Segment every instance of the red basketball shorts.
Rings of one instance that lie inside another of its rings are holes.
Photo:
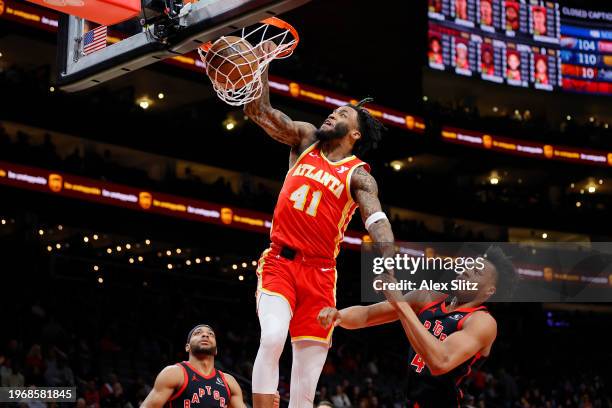
[[[325,307],[336,307],[336,284],[337,274],[334,260],[305,259],[299,254],[292,260],[282,257],[279,248],[273,244],[270,248],[264,251],[259,261],[257,269],[258,280],[257,299],[261,293],[282,297],[289,304],[292,314],[289,330],[292,342],[305,340],[318,341],[330,345],[333,327],[326,329],[320,326],[317,319],[320,311]]]

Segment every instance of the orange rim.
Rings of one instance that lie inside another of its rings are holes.
[[[282,29],[287,30],[293,37],[295,41],[291,46],[291,47],[277,55],[276,58],[282,58],[290,55],[297,46],[300,40],[299,35],[297,31],[292,25],[281,19],[276,17],[271,17],[261,21],[260,23],[270,25]],[[209,40],[209,42],[202,44],[199,48],[202,52],[207,53],[212,46],[213,42]]]

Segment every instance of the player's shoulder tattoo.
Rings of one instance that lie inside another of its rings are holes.
[[[378,192],[378,186],[375,178],[366,170],[361,166],[356,168],[352,176],[351,181],[351,188],[355,191],[363,191],[375,194],[379,193]]]

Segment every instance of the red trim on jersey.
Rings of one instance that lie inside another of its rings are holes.
[[[216,374],[216,370],[213,366],[213,370],[212,370],[210,375],[208,376],[205,375],[198,370],[191,364],[189,362],[185,361],[184,363],[188,365],[192,370],[205,379],[208,379],[206,380],[213,378]]]
[[[469,308],[461,308],[455,309],[451,312],[447,311],[445,303],[442,303],[441,308],[442,310],[445,314],[459,312],[465,312],[470,313],[475,311],[480,310],[486,309],[486,306],[481,306]]]
[[[178,365],[183,371],[184,376],[183,383],[177,392],[176,392],[170,397],[169,402],[175,400],[184,391],[187,386],[189,381],[188,374],[186,369],[182,364],[178,363],[175,365]]]
[[[486,312],[486,307],[482,306],[481,307],[475,308],[470,312],[468,313],[460,320],[459,321],[457,325],[457,330],[461,330],[464,323],[467,318],[471,316],[474,312],[480,310],[485,310]]]
[[[457,380],[456,385],[458,386],[464,378],[468,376],[471,372],[471,369],[474,363],[482,357],[481,353],[479,352],[477,352],[474,356],[470,362],[468,366],[468,371],[461,377]]]
[[[228,399],[231,400],[231,392],[227,381],[224,374],[220,369],[219,371],[218,371],[225,385],[226,389],[228,393]],[[228,406],[230,405],[228,400]]]
[[[417,315],[419,315],[421,314],[432,307],[440,303],[445,301],[448,296],[449,295],[445,295],[444,297],[436,301],[431,302],[427,304],[418,311]]]

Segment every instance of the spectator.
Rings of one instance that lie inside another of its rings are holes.
[[[335,407],[348,407],[352,406],[351,402],[347,394],[346,394],[342,385],[337,385],[335,394],[331,397],[332,402],[334,403]]]

